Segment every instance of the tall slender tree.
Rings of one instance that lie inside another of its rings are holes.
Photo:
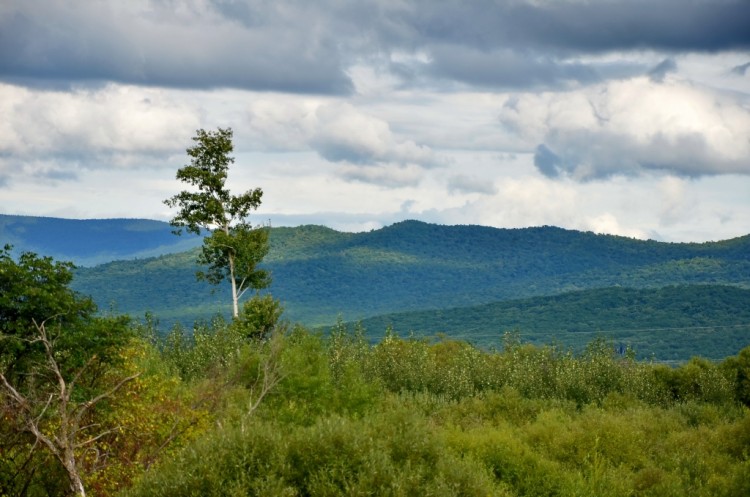
[[[224,278],[229,280],[232,293],[233,317],[239,317],[239,300],[248,289],[261,289],[270,285],[270,277],[267,271],[257,267],[268,251],[268,229],[264,227],[253,227],[248,220],[250,212],[260,206],[263,192],[259,187],[238,195],[232,195],[225,185],[228,175],[229,166],[234,163],[232,138],[233,134],[231,128],[219,128],[215,131],[197,130],[196,136],[192,138],[196,145],[187,149],[187,154],[191,159],[190,163],[177,171],[176,178],[194,187],[193,191],[184,191],[164,201],[170,207],[178,207],[179,211],[170,223],[178,229],[174,233],[181,234],[183,230],[200,235],[203,230],[211,233],[205,238],[198,262],[208,266],[207,270],[198,272],[197,277],[218,285]]]

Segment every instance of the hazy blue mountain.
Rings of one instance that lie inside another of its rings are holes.
[[[172,234],[172,228],[168,223],[142,219],[98,219],[82,220],[26,216],[0,215],[0,245],[13,244],[15,253],[27,251],[54,257],[55,259],[69,261],[82,266],[91,266],[115,260],[122,260],[156,256],[165,254],[186,251],[201,244],[201,238],[193,235],[183,235],[179,237]]]

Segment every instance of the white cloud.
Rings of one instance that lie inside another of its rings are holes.
[[[192,135],[199,122],[195,113],[184,105],[176,102],[161,90],[109,85],[95,90],[85,89],[70,91],[33,90],[0,83],[0,112],[3,116],[0,126],[0,171],[9,175],[26,174],[63,178],[85,169],[120,167],[134,167],[163,163],[168,156],[184,150],[187,137]]]
[[[430,148],[408,139],[399,139],[392,132],[387,122],[359,111],[352,104],[342,103],[335,103],[319,107],[316,112],[317,122],[314,135],[311,140],[312,147],[328,160],[336,162],[346,162],[354,164],[395,163],[405,166],[410,164],[426,167],[442,166],[442,162]]]
[[[429,147],[394,133],[387,121],[359,109],[351,103],[310,98],[282,98],[264,97],[253,101],[249,106],[247,120],[252,128],[248,141],[261,148],[280,151],[297,151],[312,150],[328,161],[342,164],[339,170],[344,178],[390,186],[414,184],[420,180],[421,170],[446,165],[447,161]]]
[[[663,226],[667,226],[675,224],[685,219],[693,213],[698,200],[695,196],[688,192],[687,184],[687,180],[672,176],[667,176],[658,183],[658,188],[661,194],[661,205],[659,211],[659,218],[660,222]]]
[[[316,109],[321,105],[320,101],[309,98],[278,95],[274,96],[265,96],[255,99],[249,104],[246,119],[249,126],[249,139],[253,148],[257,150],[286,151],[300,151],[309,149],[309,143],[317,125]]]
[[[649,233],[641,229],[630,227],[624,227],[614,214],[607,212],[600,215],[585,219],[580,228],[587,231],[591,231],[598,234],[611,234],[633,238],[644,239],[649,239]]]
[[[467,193],[476,193],[490,195],[497,193],[497,189],[493,182],[482,179],[476,177],[459,174],[449,178],[448,185],[448,192]]]
[[[413,187],[419,184],[424,174],[422,169],[414,165],[401,166],[392,164],[378,165],[370,167],[361,167],[350,164],[343,164],[339,170],[339,175],[346,180],[363,182],[390,188],[396,188],[409,186]]]
[[[750,174],[750,115],[744,97],[716,91],[667,77],[662,84],[644,77],[610,83],[564,93],[526,94],[512,98],[503,107],[500,117],[501,123],[514,132],[529,146],[537,146],[537,167],[545,174],[552,177],[562,174],[583,180],[620,174],[637,174],[647,170],[663,170],[686,176],[739,173]]]

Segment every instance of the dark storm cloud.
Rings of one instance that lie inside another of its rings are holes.
[[[429,71],[437,76],[484,86],[496,86],[517,88],[556,85],[569,81],[588,83],[601,79],[598,74],[592,67],[575,63],[561,63],[544,56],[536,57],[532,54],[523,54],[507,50],[484,52],[453,45],[441,45],[434,48],[431,53],[434,58]]]
[[[75,2],[62,7],[58,2],[32,1],[0,9],[0,77],[15,80],[26,78],[84,81],[111,80],[144,85],[196,88],[228,87],[278,91],[340,94],[351,92],[352,85],[342,66],[334,33],[321,29],[313,29],[306,21],[313,21],[302,8],[285,18],[278,9],[262,12],[254,26],[249,27],[212,10],[189,12],[171,12],[169,3],[153,1],[149,12],[137,12],[134,4]],[[172,8],[181,2],[172,2]]]
[[[750,48],[750,2],[743,0],[708,0],[687,2],[683,0],[623,0],[580,2],[552,1],[548,2],[490,1],[438,3],[425,0],[419,10],[411,12],[410,22],[423,38],[487,49],[500,46],[507,46],[588,52],[638,49],[708,51]]]
[[[617,51],[650,50],[670,53],[730,50],[750,48],[750,1],[710,1],[686,2],[682,0],[573,2],[560,1],[534,4],[514,1],[494,2],[485,1],[443,3],[425,2],[422,7],[405,17],[414,31],[411,42],[417,41],[432,56],[428,72],[436,76],[478,85],[516,88],[529,87],[558,87],[566,83],[589,83],[593,81],[632,76],[646,69],[623,60],[604,64],[577,62],[579,57]],[[662,66],[659,71],[669,71],[672,67]],[[658,72],[655,77],[663,77],[663,72]]]
[[[710,0],[686,2],[682,0],[618,0],[591,2],[458,1],[436,2],[430,0],[341,2],[322,0],[318,2],[215,0],[200,2],[153,0],[149,2],[105,2],[38,0],[11,0],[0,8],[0,78],[18,81],[23,78],[62,81],[116,81],[147,85],[198,88],[229,87],[290,92],[344,94],[353,90],[346,70],[355,62],[400,52],[425,52],[431,60],[415,73],[486,86],[553,86],[568,82],[589,82],[609,75],[600,68],[574,61],[581,55],[644,49],[664,52],[733,50],[750,48],[750,2],[743,0]],[[613,73],[629,71],[614,64]],[[425,82],[415,76],[413,82]]]

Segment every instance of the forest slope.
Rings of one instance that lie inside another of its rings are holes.
[[[403,335],[434,337],[440,333],[457,340],[464,340],[482,347],[499,347],[505,332],[516,333],[522,341],[541,345],[553,343],[578,350],[596,338],[603,338],[619,348],[631,347],[640,358],[655,358],[661,361],[680,361],[695,356],[719,359],[735,354],[750,343],[750,289],[718,285],[684,285],[649,289],[638,289],[615,287],[570,292],[553,296],[527,298],[468,307],[389,314],[366,319],[358,323],[371,339],[380,339],[388,327]]]
[[[342,233],[319,226],[271,229],[271,249],[264,263],[274,276],[270,291],[286,305],[287,318],[313,325],[331,324],[340,316],[345,320],[356,320],[393,312],[464,307],[535,296],[554,295],[570,291],[616,286],[639,288],[656,288],[669,285],[716,284],[750,287],[750,236],[719,242],[695,244],[662,243],[546,227],[518,229],[500,229],[476,226],[442,226],[409,221],[365,233]],[[213,295],[211,285],[195,281],[195,254],[189,252],[133,261],[119,261],[77,271],[73,286],[79,291],[93,296],[104,309],[113,303],[118,311],[138,315],[149,310],[166,320],[179,315],[186,320],[226,311],[228,289],[219,287]]]

